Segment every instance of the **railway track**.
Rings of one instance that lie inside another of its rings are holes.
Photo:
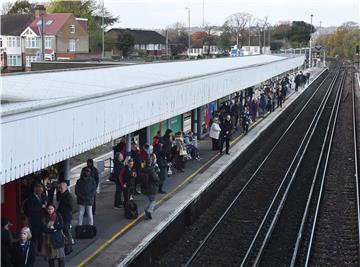
[[[267,230],[272,227],[272,219],[278,207],[291,184],[298,167],[298,163],[302,158],[310,139],[313,134],[323,112],[327,110],[327,101],[332,94],[332,90],[326,90],[329,86],[334,87],[338,79],[339,71],[331,73],[328,77],[303,107],[296,118],[285,131],[239,193],[237,195],[229,206],[184,266],[239,266],[241,262],[245,265],[251,265],[256,259],[257,253],[262,247],[262,241]]]
[[[345,81],[341,98],[341,102],[338,108],[337,121],[332,130],[324,164],[325,168],[320,172],[314,187],[314,193],[310,196],[307,208],[302,221],[302,227],[299,232],[297,245],[293,255],[292,265],[301,266],[359,266],[360,262],[360,225],[359,212],[360,208],[359,203],[358,151],[357,147],[355,97],[354,74],[352,68],[347,68],[347,77]]]
[[[281,122],[274,122],[272,133],[267,140],[259,142],[256,153],[247,159],[237,163],[228,173],[234,177],[229,185],[199,219],[177,243],[160,259],[155,262],[154,266],[211,266],[250,266],[254,265],[271,266],[287,266],[291,265],[302,266],[304,262],[304,256],[307,251],[304,247],[310,236],[305,229],[309,229],[310,215],[314,200],[308,198],[311,194],[316,196],[319,183],[313,183],[314,179],[320,175],[325,165],[323,160],[318,162],[318,158],[325,159],[328,151],[332,126],[337,117],[336,107],[346,99],[341,91],[348,79],[344,68],[334,67],[325,78],[317,83],[312,90],[305,91],[289,113],[283,116]],[[210,210],[225,210],[225,212],[215,212]]]

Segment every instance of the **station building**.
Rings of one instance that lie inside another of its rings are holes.
[[[164,132],[169,127],[175,132],[192,130],[200,139],[206,135],[214,112],[224,100],[230,100],[242,91],[278,76],[302,67],[305,59],[303,55],[291,56],[258,55],[254,56],[137,65],[39,72],[20,74],[11,74],[2,76],[1,107],[1,139],[2,143],[0,176],[1,184],[1,215],[8,218],[14,225],[14,232],[26,223],[21,208],[24,200],[32,192],[31,186],[45,168],[53,178],[69,181],[70,171],[70,158],[109,142],[113,142],[120,137],[125,137],[129,153],[132,138],[136,140],[140,146],[150,142],[158,130]]]

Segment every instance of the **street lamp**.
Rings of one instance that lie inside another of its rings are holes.
[[[309,47],[310,45],[309,50],[309,62],[310,60],[309,65],[310,69],[312,66],[312,54],[311,49],[312,43],[311,41],[312,27],[313,14],[311,14],[311,21],[310,34]]]
[[[190,22],[190,8],[188,7],[186,7],[184,8],[188,10],[188,58],[190,59],[191,42],[191,37]]]

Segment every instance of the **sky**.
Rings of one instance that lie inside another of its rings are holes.
[[[130,28],[155,29],[162,29],[179,21],[188,26],[188,11],[184,7],[190,7],[190,21],[191,27],[196,26],[202,26],[204,12],[204,22],[221,26],[229,15],[239,12],[244,12],[249,13],[258,18],[268,17],[268,21],[273,24],[283,21],[303,20],[310,23],[312,13],[313,15],[313,25],[318,26],[322,21],[322,26],[326,27],[331,26],[340,26],[343,22],[350,21],[360,22],[360,0],[304,0],[300,1],[296,0],[245,0],[194,0],[190,1],[172,0],[150,0],[146,1],[134,0],[104,0],[105,7],[114,15],[118,15],[120,22],[114,25],[115,27]]]
[[[191,27],[203,25],[203,17],[205,24],[221,26],[226,20],[229,15],[239,12],[251,13],[254,17],[261,19],[268,16],[268,21],[273,25],[282,21],[292,21],[294,20],[310,22],[311,14],[313,14],[313,25],[319,26],[321,21],[322,26],[326,27],[331,26],[339,26],[343,23],[349,21],[354,21],[360,23],[360,0],[252,0],[193,0],[189,1],[179,0],[103,0],[105,5],[106,9],[110,11],[112,15],[119,17],[119,22],[111,27],[150,29],[163,29],[177,22],[183,23],[188,27],[188,12],[185,8],[190,8],[190,23]],[[49,2],[52,0],[33,0],[30,2]],[[102,0],[95,0],[100,3]],[[10,0],[11,3],[16,0]]]

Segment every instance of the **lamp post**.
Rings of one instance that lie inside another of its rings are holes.
[[[250,51],[251,37],[251,16],[249,16],[249,39],[248,46],[249,44],[249,49]]]
[[[186,7],[184,8],[188,10],[188,58],[190,59],[191,43],[191,37],[190,22],[190,8],[188,7]]]
[[[309,66],[311,69],[312,65],[312,53],[311,49],[312,43],[311,41],[312,27],[313,14],[311,14],[311,21],[310,34],[309,47],[310,45],[309,50]]]

